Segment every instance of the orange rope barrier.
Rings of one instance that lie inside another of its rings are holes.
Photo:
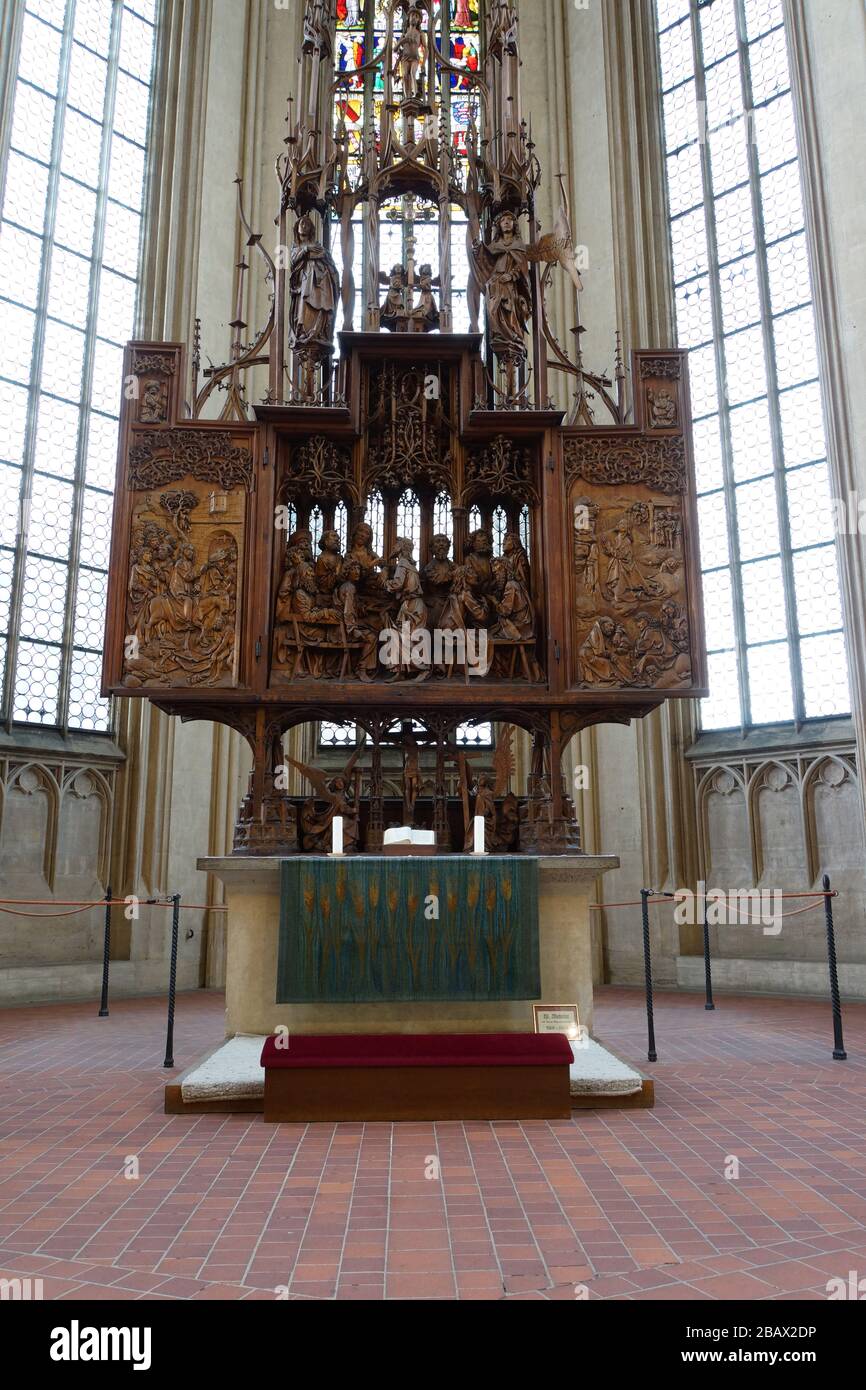
[[[81,907],[68,912],[50,913],[38,913],[20,912],[8,907],[0,907],[0,912],[19,917],[26,917],[44,920],[79,915],[88,909],[91,904],[85,907]]]
[[[808,897],[822,900],[838,896],[837,889],[824,892],[815,891],[809,892],[783,892],[778,895],[783,899],[799,899]],[[589,908],[598,910],[623,907],[639,907],[643,904],[641,900],[617,902],[590,903]],[[686,900],[686,895],[680,893],[648,898],[647,905],[658,905],[666,903],[675,903]],[[758,892],[774,892],[774,890],[753,888],[741,890],[745,893]],[[739,902],[739,893],[721,895],[727,900],[733,899]],[[720,901],[718,894],[711,890],[714,894],[713,903]],[[814,903],[809,906],[814,907],[818,903]],[[802,911],[810,910],[805,907]],[[796,915],[793,913],[784,915]]]
[[[172,901],[137,899],[133,895],[129,898],[108,900],[104,898],[90,901],[72,900],[0,899],[0,905],[36,905],[70,907],[85,909],[91,907],[121,906],[128,907],[134,904],[140,907],[148,906],[167,908],[173,908]],[[212,911],[227,911],[227,905],[189,904],[181,902],[181,909]],[[17,915],[44,916],[51,914],[24,914]]]

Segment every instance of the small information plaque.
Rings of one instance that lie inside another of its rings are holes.
[[[539,1033],[562,1033],[573,1040],[578,1040],[581,1036],[577,1005],[533,1004],[534,1032]]]

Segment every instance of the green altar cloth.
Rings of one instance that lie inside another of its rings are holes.
[[[426,858],[365,856],[356,858],[286,859],[281,863],[281,899],[276,1003],[343,1003],[536,999],[540,997],[537,861],[495,856]]]

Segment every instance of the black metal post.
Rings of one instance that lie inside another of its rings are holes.
[[[838,980],[832,901],[830,894],[830,880],[828,875],[824,875],[822,881],[826,927],[828,961],[833,1022],[834,1042],[833,1059],[846,1060],[848,1055],[844,1047],[840,996]]]
[[[173,894],[172,899],[173,906],[172,919],[167,1023],[165,1059],[163,1064],[165,1068],[174,1068],[173,1044],[176,985],[180,903],[181,899],[179,894]]]
[[[108,884],[105,895],[103,961],[101,999],[98,1017],[109,1017],[109,985],[110,951],[111,911],[112,889]]]
[[[715,1009],[712,991],[712,976],[709,933],[707,914],[706,896],[704,896],[703,925],[703,935],[705,978],[705,989],[706,995],[705,1010],[711,1011]]]
[[[647,1047],[647,1059],[651,1062],[657,1061],[654,1030],[652,974],[648,902],[653,890],[641,889],[641,900],[644,960],[645,970],[645,986],[648,1042]]]

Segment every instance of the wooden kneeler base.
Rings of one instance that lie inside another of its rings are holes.
[[[278,1068],[265,1068],[264,1122],[444,1120],[459,1119],[570,1119],[572,1106],[567,1065],[497,1066]]]

